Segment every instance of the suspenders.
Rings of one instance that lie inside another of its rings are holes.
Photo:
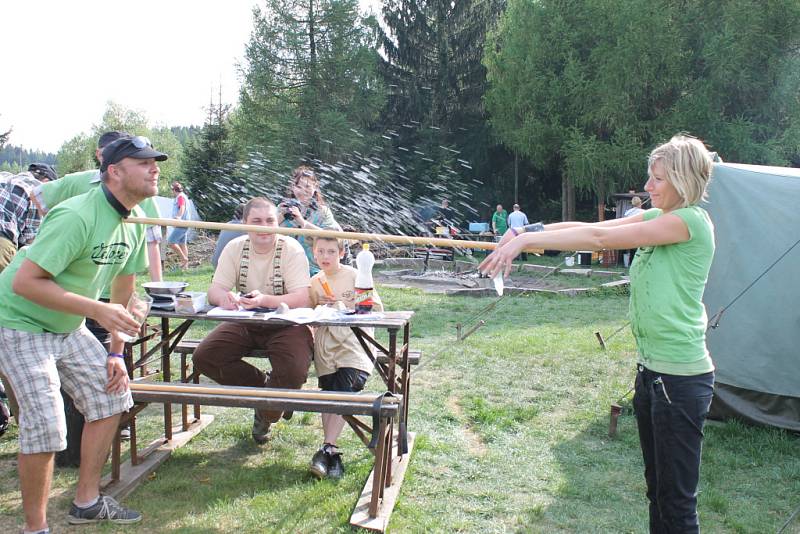
[[[272,295],[281,295],[285,294],[285,288],[281,268],[281,259],[284,242],[283,236],[276,236],[275,252],[272,264],[272,270],[273,274],[272,281]],[[237,284],[238,290],[242,293],[247,293],[247,278],[249,269],[250,243],[249,239],[246,239],[243,246],[240,256],[239,267],[239,272],[237,278]]]

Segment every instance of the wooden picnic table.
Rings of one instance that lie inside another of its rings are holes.
[[[407,433],[408,413],[412,359],[409,355],[410,327],[414,311],[381,311],[381,317],[354,314],[338,318],[304,323],[310,326],[334,326],[351,328],[364,351],[372,360],[389,393],[396,394],[403,399],[397,415],[398,431],[392,435],[395,443],[382,450],[383,459],[376,459],[374,474],[367,482],[362,497],[372,493],[372,480],[385,480],[391,502],[384,505],[388,510],[384,517],[372,517],[371,512],[359,521],[358,525],[375,530],[384,530],[408,462],[402,462],[404,454],[413,447],[413,433]],[[139,401],[124,419],[131,424],[131,456],[129,474],[122,474],[120,443],[117,437],[112,450],[112,473],[104,483],[106,493],[122,496],[130,492],[144,477],[155,469],[165,458],[146,459],[155,450],[167,451],[166,457],[175,448],[184,444],[212,421],[213,417],[200,415],[200,402],[183,402],[169,397],[170,402],[164,402],[164,435],[160,447],[154,442],[140,455],[137,449],[135,415],[147,404]],[[150,375],[134,379],[134,370],[146,368],[149,362],[160,357],[163,383],[172,382],[171,358],[194,321],[233,322],[250,325],[293,325],[297,322],[276,317],[264,318],[264,314],[256,313],[253,317],[209,315],[205,312],[182,313],[152,308],[148,318],[158,319],[161,327],[126,346],[126,357],[132,382],[148,381]],[[344,417],[366,444],[364,432],[372,430],[353,416]],[[172,402],[182,402],[182,421],[180,428],[174,429],[172,423]],[[382,344],[364,329],[388,331],[388,343]],[[194,419],[189,421],[187,404],[195,404]],[[138,346],[145,347],[137,360],[133,361],[134,349]],[[182,364],[181,382],[190,381]],[[154,403],[154,396],[138,395]],[[393,470],[397,470],[397,480],[393,480]],[[146,343],[154,341],[155,345],[148,347]],[[373,354],[373,348],[378,354],[377,359]]]

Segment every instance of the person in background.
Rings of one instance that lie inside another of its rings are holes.
[[[41,219],[39,212],[33,203],[30,196],[33,190],[41,184],[57,179],[57,175],[52,166],[41,163],[33,163],[28,167],[28,171],[13,176],[0,184],[0,273],[10,263],[19,248],[32,242],[38,230]]]
[[[41,163],[33,163],[28,167],[28,171],[13,176],[0,184],[0,273],[10,264],[18,249],[33,242],[41,221],[39,213],[30,197],[31,193],[40,183],[58,179],[57,175],[52,166]],[[0,383],[4,384],[3,391],[3,396],[7,398],[11,413],[18,415],[18,408],[13,391],[0,372]],[[0,407],[0,436],[7,426],[9,415],[4,405]]]
[[[188,239],[188,228],[182,227],[174,227],[167,239],[170,247],[178,254],[181,263],[180,268],[185,270],[189,267],[188,247],[187,243]],[[189,220],[188,203],[188,197],[184,192],[183,185],[176,181],[172,185],[172,191],[175,196],[172,213],[172,219]]]
[[[634,196],[631,200],[632,207],[625,211],[623,217],[628,217],[636,215],[645,211],[642,207],[642,200],[639,196]]]
[[[530,224],[525,213],[521,211],[519,204],[515,203],[513,206],[513,211],[508,217],[508,224],[509,230],[522,228]],[[522,261],[527,261],[528,257],[527,252],[522,252],[520,256]]]
[[[308,229],[323,229],[341,231],[341,227],[335,219],[333,213],[326,203],[320,189],[320,185],[315,172],[309,166],[300,166],[293,171],[287,199],[279,205],[279,225],[285,227],[292,227]],[[313,275],[319,272],[319,266],[315,263],[310,239],[298,235],[297,240],[302,246],[309,262],[310,274]]]
[[[700,140],[684,135],[676,135],[668,142],[653,149],[648,160],[648,179],[644,189],[649,193],[653,208],[635,215],[596,223],[565,222],[547,225],[544,232],[506,234],[496,250],[481,264],[480,269],[491,276],[510,268],[512,259],[525,247],[570,251],[639,248],[630,269],[630,311],[631,327],[638,350],[637,375],[635,385],[634,408],[645,469],[651,533],[698,533],[697,499],[704,425],[712,399],[714,383],[714,366],[706,346],[707,317],[702,299],[715,249],[713,225],[708,214],[699,204],[705,197],[712,170],[712,156]]]
[[[222,250],[231,240],[246,234],[244,232],[229,230],[222,230],[219,235],[216,243],[215,250],[211,259],[212,264],[216,269]],[[228,224],[241,224],[243,215],[244,204],[239,203],[235,209],[232,220],[228,221]]]
[[[642,201],[640,197],[634,196],[631,200],[632,207],[625,211],[623,217],[629,217],[634,216],[645,211],[642,207]],[[623,255],[623,262],[625,267],[629,267],[632,260],[635,257],[636,249],[628,249]]]
[[[502,204],[498,204],[495,211],[492,216],[491,224],[493,233],[499,238],[504,235],[508,228],[507,220],[508,216],[507,210],[503,209]]]
[[[314,334],[314,361],[320,389],[327,391],[356,392],[361,391],[373,369],[373,363],[365,353],[350,327],[318,327]],[[353,267],[340,264],[345,252],[343,241],[335,238],[319,237],[314,240],[313,250],[316,261],[322,270],[312,278],[309,296],[312,307],[322,304],[334,304],[338,301],[342,302],[349,311],[355,310],[355,283],[357,272]],[[313,456],[308,469],[318,478],[330,477],[336,479],[344,475],[344,467],[336,443],[346,423],[341,415],[322,413],[322,421],[324,437],[322,446]],[[377,292],[373,292],[373,311],[383,311],[383,306]]]
[[[230,322],[223,322],[204,338],[195,350],[193,360],[196,370],[222,385],[300,389],[306,380],[313,352],[313,337],[307,325],[255,325]],[[309,302],[308,291],[310,280],[308,264],[303,248],[291,237],[270,233],[249,232],[243,236],[230,241],[223,250],[208,291],[208,299],[211,304],[230,310],[264,307],[276,308],[283,302],[290,308],[307,307]],[[244,206],[244,224],[277,228],[278,215],[275,205],[265,198],[255,197]],[[283,417],[289,420],[291,412],[255,410],[252,434],[255,443],[262,444],[268,442],[271,425]],[[269,375],[242,359],[254,348],[266,349],[272,369]]]
[[[513,206],[513,210],[511,214],[508,215],[508,228],[520,228],[525,226],[529,224],[528,218],[525,213],[521,211],[520,205],[515,203]]]
[[[159,162],[168,156],[153,149],[144,137],[121,138],[104,148],[101,186],[68,200],[53,208],[44,220],[32,246],[23,248],[0,276],[0,369],[15,391],[20,410],[18,467],[26,532],[49,532],[46,513],[53,473],[54,452],[66,447],[66,424],[60,388],[67,390],[87,420],[83,430],[80,469],[76,493],[67,518],[70,525],[107,521],[123,524],[139,522],[142,515],[99,493],[100,476],[122,413],[133,406],[122,350],[124,343],[119,334],[135,335],[140,324],[128,313],[125,306],[135,287],[135,274],[147,267],[144,226],[124,223],[129,215],[143,216],[139,202],[158,193]],[[111,350],[106,350],[83,324],[88,315],[112,333]],[[102,290],[112,286],[112,303],[97,300]]]

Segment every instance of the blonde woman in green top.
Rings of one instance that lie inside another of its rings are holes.
[[[712,168],[712,157],[701,141],[688,136],[678,135],[651,151],[648,162],[648,180],[644,189],[649,193],[653,208],[630,217],[595,223],[566,222],[546,225],[544,231],[535,233],[513,228],[508,231],[497,248],[479,267],[490,276],[510,271],[513,260],[525,247],[564,250],[638,249],[631,268],[630,324],[639,350],[634,404],[645,468],[651,532],[699,532],[699,525],[696,507],[703,429],[713,393],[714,367],[707,350],[705,340],[707,318],[702,298],[714,252],[713,226],[707,213],[698,204],[704,199]]]

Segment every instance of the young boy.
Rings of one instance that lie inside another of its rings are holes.
[[[373,368],[373,363],[363,350],[351,329],[347,327],[319,327],[314,334],[314,361],[320,389],[329,391],[357,392],[362,390]],[[350,310],[355,309],[355,282],[357,270],[339,262],[346,252],[342,240],[322,237],[315,240],[313,248],[314,259],[322,270],[312,278],[309,292],[311,305],[330,304],[340,301]],[[324,444],[313,456],[309,469],[317,478],[340,478],[345,470],[336,444],[345,424],[343,417],[335,414],[322,414]],[[373,311],[382,311],[383,307],[378,294],[373,292]]]

